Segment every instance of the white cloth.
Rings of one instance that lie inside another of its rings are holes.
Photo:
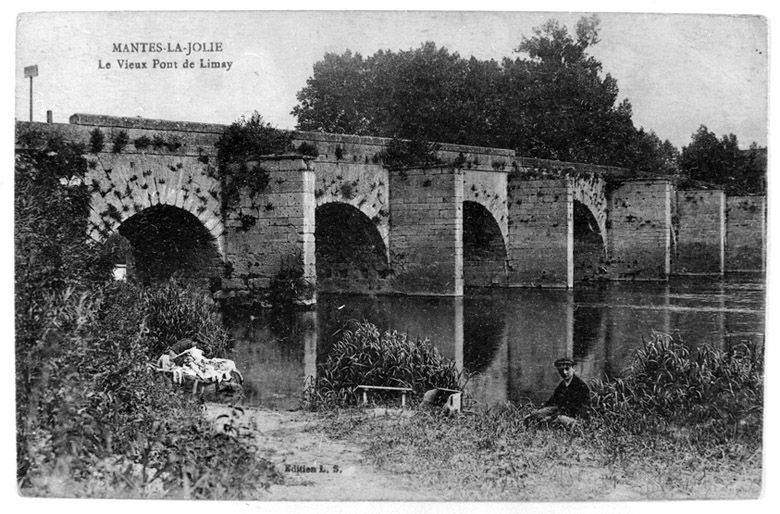
[[[228,382],[233,380],[233,372],[238,376],[239,383],[244,381],[233,360],[217,358],[210,359],[203,357],[203,350],[193,347],[172,358],[166,354],[161,356],[158,360],[158,368],[163,371],[172,371],[174,383],[181,383],[185,376],[204,382]]]

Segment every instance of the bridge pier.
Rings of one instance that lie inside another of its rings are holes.
[[[275,278],[292,279],[308,283],[307,291],[299,300],[306,302],[316,301],[315,238],[315,176],[307,161],[300,156],[278,156],[264,159],[259,163],[269,174],[268,184],[264,190],[253,197],[242,194],[239,207],[226,214],[226,276],[223,280],[223,290],[229,295],[260,297],[270,288]]]
[[[724,192],[720,190],[687,190],[675,192],[677,226],[676,231],[676,242],[674,246],[673,273],[687,275],[723,275],[724,269],[726,222],[726,200]]]
[[[512,286],[573,287],[573,201],[571,191],[566,178],[558,178],[538,180],[525,180],[518,176],[509,178],[507,195],[508,211],[508,284]]]
[[[442,166],[423,169],[419,168],[391,171],[389,175],[390,234],[389,239],[391,268],[394,272],[390,287],[396,292],[410,294],[460,296],[463,292],[463,192],[464,186],[463,171],[455,167]]]
[[[670,181],[664,178],[657,179],[625,179],[613,187],[610,197],[610,207],[608,219],[609,235],[610,278],[618,280],[667,280],[671,270],[671,247],[673,190]]]
[[[726,230],[727,236],[725,255],[725,271],[748,272],[764,272],[766,268],[766,196],[740,196],[727,198]]]

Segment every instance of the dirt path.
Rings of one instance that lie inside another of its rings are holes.
[[[284,476],[284,484],[271,486],[268,500],[440,500],[436,492],[417,486],[411,477],[392,475],[377,470],[363,459],[360,449],[355,445],[331,439],[315,428],[311,414],[299,411],[275,411],[258,408],[245,408],[242,414],[223,404],[208,403],[205,414],[221,428],[226,420],[232,420],[232,424],[240,431],[250,431],[261,454],[273,462]]]

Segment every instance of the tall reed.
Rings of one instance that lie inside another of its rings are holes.
[[[763,352],[761,348],[743,342],[723,351],[707,345],[691,348],[668,335],[656,333],[635,352],[631,364],[622,377],[593,383],[593,413],[603,419],[613,419],[625,427],[631,425],[630,420],[644,420],[634,424],[637,430],[646,429],[648,421],[672,423],[677,426],[705,428],[711,433],[724,435],[736,431],[748,432],[760,437],[763,402]]]
[[[304,398],[309,407],[340,406],[358,403],[359,398],[358,385],[401,387],[412,388],[414,397],[421,397],[426,390],[438,387],[455,389],[461,385],[461,375],[454,362],[443,357],[428,340],[412,339],[406,334],[393,331],[381,331],[373,324],[366,322],[351,322],[343,332],[341,338],[331,349],[324,363],[318,366],[317,378],[307,385]],[[376,398],[380,399],[395,395],[376,394]]]

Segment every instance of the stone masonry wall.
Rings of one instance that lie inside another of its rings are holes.
[[[610,232],[608,253],[611,261],[611,278],[619,280],[665,280],[670,271],[671,216],[672,186],[666,179],[627,180],[613,188],[611,195],[608,223]]]
[[[766,264],[766,198],[762,196],[743,196],[741,197],[731,197],[727,199],[726,221],[727,233],[725,252],[725,271],[764,271]]]
[[[196,216],[213,236],[221,252],[223,252],[223,231],[219,198],[219,182],[209,175],[208,166],[192,155],[162,155],[137,151],[123,153],[103,152],[87,155],[88,171],[86,179],[93,191],[90,235],[98,241],[114,231],[121,222],[145,209],[157,205],[167,205],[180,208]]]
[[[725,194],[718,190],[687,190],[676,192],[677,238],[676,250],[672,263],[672,272],[676,274],[721,274],[724,269],[723,264],[725,236]]]
[[[302,268],[303,277],[313,288],[316,284],[314,233],[315,225],[314,174],[306,160],[296,156],[264,159],[261,164],[269,173],[269,183],[265,190],[252,198],[244,193],[240,201],[240,207],[229,214],[226,221],[226,258],[227,276],[223,281],[223,288],[227,296],[247,296],[258,299],[282,269]]]
[[[391,280],[393,289],[397,292],[416,294],[463,295],[462,247],[463,197],[463,170],[446,167],[424,169],[410,169],[402,171],[392,171],[389,176],[390,186],[390,222],[392,229],[390,233],[390,246],[391,264],[394,274]]]
[[[507,245],[509,285],[565,287],[573,282],[572,196],[590,207],[601,229],[602,210],[585,193],[599,193],[599,183],[588,189],[564,188],[561,182],[569,173],[607,175],[620,183],[610,194],[608,219],[602,232],[612,264],[611,278],[665,278],[670,271],[671,213],[679,207],[670,184],[654,178],[630,179],[628,170],[523,158],[512,150],[441,144],[437,155],[446,161],[459,160],[463,169],[410,170],[379,185],[386,170],[378,159],[389,139],[310,132],[293,132],[295,145],[307,142],[316,145],[321,154],[311,162],[276,171],[266,194],[282,196],[258,200],[263,206],[246,205],[223,219],[217,215],[214,183],[206,179],[216,163],[214,146],[226,125],[82,114],[74,114],[69,124],[17,123],[17,130],[32,129],[56,134],[89,147],[91,131],[98,128],[105,137],[105,149],[90,158],[96,183],[95,208],[106,215],[92,221],[104,229],[157,201],[192,212],[216,238],[218,249],[232,273],[224,282],[230,292],[247,291],[268,282],[280,265],[281,254],[299,248],[307,277],[314,279],[314,207],[331,201],[348,203],[372,220],[386,246],[398,292],[457,294],[462,290],[462,200],[478,202],[494,216]],[[765,264],[765,199],[759,196],[727,199],[725,270],[762,270]],[[694,259],[697,243],[711,248],[704,234],[694,235],[700,224],[680,225],[678,254],[682,257],[674,271],[694,266],[683,259]],[[265,210],[265,204],[289,206],[300,200],[299,209]],[[693,216],[693,204],[684,206],[677,219]],[[126,134],[128,143],[117,153],[112,146]],[[264,254],[277,264],[254,264]],[[258,234],[261,226],[269,227],[267,242]],[[505,204],[499,185],[507,180]],[[133,180],[136,170],[153,172]],[[449,181],[453,175],[460,175],[460,183]],[[246,226],[249,218],[256,218],[255,226]],[[422,277],[424,268],[431,272],[428,278]],[[108,202],[108,195],[122,196]],[[402,178],[415,186],[404,185]]]
[[[543,180],[525,180],[511,175],[508,187],[508,279],[509,285],[558,287],[570,287],[573,282],[573,272],[571,255],[573,245],[571,239],[572,205],[571,194],[565,178],[555,178]]]

